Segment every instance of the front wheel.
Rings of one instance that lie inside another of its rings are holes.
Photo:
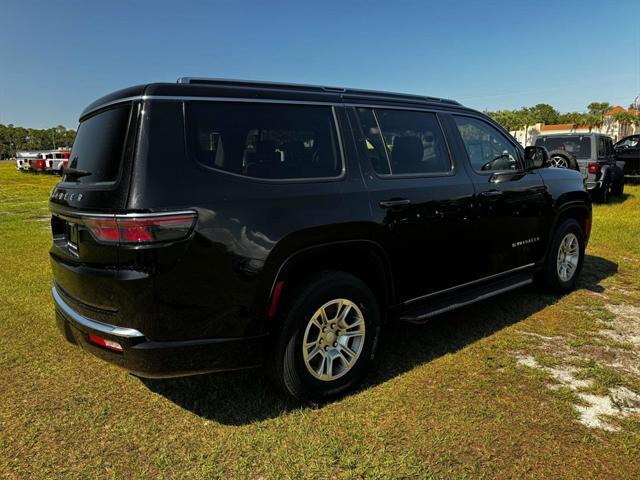
[[[346,393],[361,381],[374,354],[380,328],[380,311],[377,300],[367,285],[358,278],[345,272],[322,272],[310,278],[300,290],[293,294],[280,316],[282,323],[272,356],[271,373],[277,385],[288,394],[301,401],[322,402]]]
[[[554,235],[550,249],[540,278],[542,285],[546,289],[556,293],[566,293],[573,290],[583,267],[585,247],[585,237],[582,228],[575,219],[567,219],[559,226]]]

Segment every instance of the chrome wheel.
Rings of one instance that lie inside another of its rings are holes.
[[[579,243],[575,234],[571,233],[567,233],[560,243],[557,256],[557,273],[560,279],[565,282],[569,281],[573,276],[577,268],[579,261]]]
[[[569,168],[568,162],[566,158],[561,156],[554,156],[549,159],[549,166],[553,168]]]
[[[311,317],[304,333],[302,346],[304,363],[309,372],[317,379],[325,381],[336,380],[349,372],[356,363],[364,347],[365,333],[365,323],[363,315],[359,307],[354,303],[346,299],[334,299],[321,306]]]

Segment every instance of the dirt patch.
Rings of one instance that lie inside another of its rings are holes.
[[[615,317],[609,328],[603,330],[599,333],[620,343],[628,343],[640,348],[640,308],[632,305],[618,305],[608,304],[606,307],[608,311],[612,313]]]
[[[597,428],[613,432],[618,429],[612,419],[626,417],[633,414],[640,414],[640,395],[626,387],[610,381],[603,386],[582,369],[575,366],[587,364],[598,369],[608,368],[610,373],[615,376],[622,374],[628,377],[640,378],[640,307],[628,304],[613,304],[607,303],[603,306],[610,315],[604,321],[596,310],[583,309],[600,319],[601,329],[594,332],[586,338],[580,338],[573,336],[547,336],[521,330],[520,334],[538,340],[535,352],[550,360],[543,365],[532,356],[519,353],[514,354],[519,365],[544,371],[554,381],[548,385],[550,389],[567,388],[575,393],[577,402],[574,406],[580,423],[590,428]],[[604,298],[609,301],[606,295],[594,293],[595,296]]]
[[[550,390],[564,387],[576,392],[576,396],[580,400],[580,404],[574,405],[580,423],[590,428],[597,428],[609,431],[617,431],[618,427],[611,423],[609,418],[621,418],[640,413],[640,396],[626,387],[616,387],[609,390],[608,395],[596,395],[580,391],[593,386],[593,380],[578,378],[578,369],[572,366],[554,367],[546,367],[539,364],[532,356],[516,354],[516,357],[519,365],[541,370],[547,373],[555,382],[549,385]]]

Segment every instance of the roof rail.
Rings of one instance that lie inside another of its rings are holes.
[[[247,87],[290,90],[310,91],[346,94],[355,97],[376,97],[380,99],[395,100],[402,100],[423,103],[443,103],[453,105],[462,105],[458,102],[453,100],[419,95],[360,89],[355,89],[339,87],[333,87],[302,84],[261,81],[242,80],[218,78],[190,77],[181,77],[177,79],[177,83],[182,84],[192,84],[227,85],[240,84]]]

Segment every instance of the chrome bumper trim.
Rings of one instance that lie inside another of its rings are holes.
[[[109,335],[125,338],[130,338],[145,337],[142,333],[135,329],[131,328],[114,326],[92,320],[78,313],[69,306],[62,298],[55,287],[52,287],[52,295],[57,307],[69,318],[75,322],[87,328]]]

